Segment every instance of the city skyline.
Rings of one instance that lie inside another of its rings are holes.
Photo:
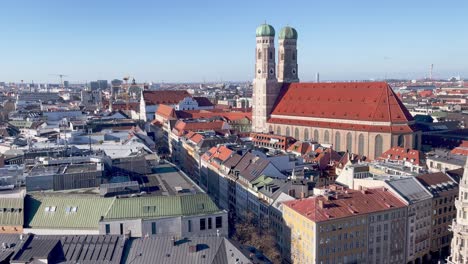
[[[299,69],[302,82],[314,80],[316,72],[320,72],[321,80],[344,80],[398,78],[412,79],[428,77],[430,64],[434,64],[434,79],[468,75],[466,67],[468,38],[461,33],[468,21],[464,16],[468,8],[468,4],[455,1],[440,3],[423,1],[380,3],[365,1],[335,4],[294,1],[282,6],[264,1],[251,2],[221,3],[216,1],[164,3],[143,1],[131,3],[103,1],[83,1],[76,3],[22,1],[4,4],[4,13],[0,19],[0,29],[6,40],[0,43],[3,63],[0,67],[0,81],[57,82],[57,77],[50,74],[67,74],[70,82],[83,82],[95,79],[112,79],[130,75],[140,82],[148,81],[161,82],[248,81],[254,78],[253,49],[255,27],[265,21],[274,26],[277,33],[283,26],[290,25],[298,30]]]

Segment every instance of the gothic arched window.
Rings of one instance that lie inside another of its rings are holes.
[[[299,140],[299,130],[300,129],[296,128],[295,129],[294,135],[296,136],[294,136],[296,140]]]
[[[281,128],[279,125],[277,128],[277,132],[276,133],[277,135],[281,135]]]
[[[280,58],[283,62],[284,58],[284,53],[282,52],[280,56]]]
[[[268,133],[269,132],[273,132],[273,128],[271,124],[269,127]]]
[[[286,136],[288,136],[289,138],[290,134],[290,128],[288,127],[286,127]]]
[[[335,135],[335,142],[334,149],[337,151],[341,151],[341,137],[339,132],[336,132]]]
[[[358,138],[358,154],[360,155],[364,155],[364,135],[362,134],[360,134]]]
[[[314,131],[314,135],[313,138],[314,136],[314,141],[318,142],[319,140],[319,132],[316,128]]]
[[[258,50],[258,59],[260,60],[262,58],[262,54],[261,50]]]
[[[270,50],[269,55],[269,60],[272,60],[273,58],[273,54]]]
[[[304,130],[304,139],[305,141],[309,140],[309,130],[310,129],[306,128]]]
[[[325,143],[329,144],[330,142],[330,138],[329,131],[325,131],[324,134],[324,143]]]
[[[374,152],[374,156],[375,158],[380,157],[383,152],[383,139],[381,135],[379,133],[375,138]]]
[[[352,147],[352,136],[351,132],[348,132],[346,136],[346,150],[350,153],[352,153],[353,152]]]

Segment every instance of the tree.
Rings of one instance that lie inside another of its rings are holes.
[[[251,212],[248,212],[243,219],[237,219],[235,226],[235,232],[232,238],[242,244],[248,245],[254,247],[260,251],[274,263],[281,263],[281,256],[276,243],[275,235],[272,230],[268,228],[267,224],[263,221],[257,221]]]

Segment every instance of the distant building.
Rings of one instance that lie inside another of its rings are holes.
[[[99,90],[82,90],[81,93],[81,105],[85,106],[86,107],[92,107],[95,109],[99,108],[101,106],[102,102],[102,98],[101,91]]]
[[[91,81],[90,84],[90,90],[92,91],[103,90],[107,89],[108,85],[108,81],[106,80],[99,80],[95,81]]]
[[[140,119],[147,121],[155,120],[155,114],[160,104],[165,104],[174,107],[175,110],[191,110],[210,109],[214,108],[213,104],[207,99],[203,97],[192,97],[187,91],[177,90],[168,90],[166,91],[142,91],[143,95],[140,100]]]

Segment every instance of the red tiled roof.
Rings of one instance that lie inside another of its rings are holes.
[[[429,186],[446,183],[449,182],[453,182],[455,181],[445,174],[441,172],[436,172],[438,173],[434,173],[419,175],[415,177],[422,183],[427,186]]]
[[[189,134],[186,135],[187,139],[188,139],[195,143],[196,144],[200,143],[204,138],[204,136],[200,134],[192,132],[191,130],[189,133]],[[189,135],[190,133],[190,137]]]
[[[193,131],[212,130],[220,130],[224,128],[225,122],[223,121],[201,122],[186,122],[182,120],[178,120],[176,124],[174,128],[174,129],[177,133],[179,136],[184,134],[184,131]]]
[[[156,112],[157,115],[161,116],[166,119],[173,118],[175,118],[175,112],[174,108],[168,105],[162,104],[160,104]]]
[[[220,163],[217,163],[213,161],[214,158],[218,159],[222,162],[226,161],[231,155],[233,152],[232,150],[223,145],[219,145],[221,146],[212,147],[210,150],[203,154],[202,159],[206,160],[204,161],[209,161],[211,164],[217,168],[219,168]]]
[[[329,122],[299,120],[297,120],[282,118],[270,118],[267,123],[283,124],[296,125],[300,126],[329,128],[338,129],[348,130],[363,131],[373,132],[394,133],[408,133],[413,132],[417,129],[415,126],[403,124],[404,125],[380,126],[375,126],[359,124],[349,124]]]
[[[209,110],[182,110],[176,111],[176,114],[178,118],[191,118],[195,119],[198,118],[207,118],[220,117],[230,121],[234,121],[246,118],[250,120],[252,119],[252,112],[250,111],[246,112],[238,111],[219,111],[222,109],[211,109]]]
[[[405,207],[405,204],[390,192],[383,188],[373,188],[361,191],[347,189],[349,190],[335,191],[339,194],[337,199],[335,195],[330,196],[328,200],[325,196],[319,196],[305,199],[286,202],[283,204],[311,220],[315,222],[320,222],[340,218],[377,212],[392,209]],[[319,203],[324,203],[322,208]]]
[[[297,141],[288,148],[287,151],[295,152],[301,154],[299,155],[303,155],[307,153],[312,151],[312,147],[313,147],[311,142]]]
[[[180,102],[182,100],[187,97],[191,97],[191,95],[186,91],[176,90],[174,91],[170,90],[166,90],[168,91],[162,90],[164,91],[143,91],[143,97],[147,105],[168,104],[176,104]]]
[[[468,141],[464,140],[460,146],[455,148],[451,151],[452,154],[456,154],[461,155],[468,156]]]
[[[394,161],[403,161],[406,157],[406,161],[418,166],[423,165],[423,161],[422,160],[424,156],[424,154],[420,151],[412,149],[407,149],[400,147],[393,147],[388,150],[384,152],[381,156],[376,159],[380,160],[384,160],[388,159]],[[413,162],[410,160],[414,160]]]
[[[412,116],[401,102],[388,84],[384,82],[355,82],[351,83],[297,83],[287,84],[283,87],[278,100],[271,115],[298,116],[349,120],[404,123],[413,120]]]

